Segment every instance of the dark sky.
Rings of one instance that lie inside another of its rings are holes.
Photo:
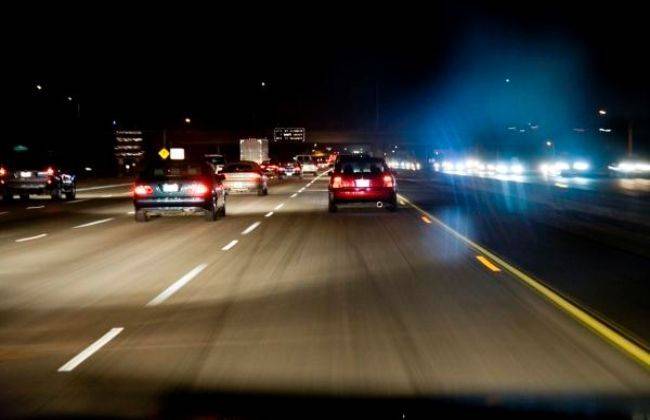
[[[7,13],[2,35],[7,46],[4,63],[10,67],[3,79],[5,99],[3,118],[6,127],[66,127],[66,119],[75,119],[77,109],[63,100],[69,94],[79,101],[84,126],[91,130],[108,130],[114,118],[120,125],[154,128],[179,126],[185,116],[191,116],[194,126],[222,129],[280,125],[298,125],[313,128],[373,129],[377,98],[381,128],[400,130],[439,130],[442,123],[452,130],[481,126],[494,127],[531,119],[558,126],[594,123],[588,118],[600,105],[608,108],[612,122],[632,118],[642,126],[648,123],[650,88],[647,54],[649,34],[640,6],[622,2],[609,2],[606,8],[597,4],[572,5],[568,2],[501,2],[496,5],[473,2],[451,2],[417,7],[392,3],[387,7],[324,3],[301,8],[250,4],[243,10],[230,10],[219,4],[211,8],[178,2],[168,6],[135,6],[119,3],[68,8],[34,5]],[[504,94],[500,85],[507,78],[513,78],[513,93]],[[34,92],[35,83],[43,84],[43,92]]]

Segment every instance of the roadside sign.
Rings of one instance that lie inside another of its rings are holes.
[[[170,148],[170,159],[173,160],[184,160],[185,158],[184,148]]]
[[[158,153],[160,157],[164,160],[168,158],[170,154],[170,153],[167,149],[163,147]]]

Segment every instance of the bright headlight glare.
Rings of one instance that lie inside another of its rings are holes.
[[[524,168],[523,165],[519,164],[514,164],[510,166],[510,171],[515,174],[521,174],[524,172]]]
[[[573,163],[573,169],[579,171],[585,171],[589,169],[589,165],[587,162],[581,161],[577,161]]]

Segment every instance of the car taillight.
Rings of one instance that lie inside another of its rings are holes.
[[[7,170],[5,168],[1,167],[0,168],[0,176],[5,176],[7,174]]]
[[[207,194],[209,190],[208,186],[202,183],[193,183],[195,184],[191,184],[190,188],[188,189],[190,193],[191,194],[195,196],[202,196]]]
[[[386,175],[383,177],[383,181],[384,187],[388,187],[390,188],[394,187],[394,180],[392,176],[390,175]]]
[[[153,194],[153,188],[149,185],[136,185],[134,189],[134,194],[138,196],[147,196]]]
[[[52,167],[48,167],[45,172],[49,176],[53,176],[54,174],[54,169]]]
[[[332,188],[341,188],[342,184],[342,178],[339,176],[337,176],[332,178]]]

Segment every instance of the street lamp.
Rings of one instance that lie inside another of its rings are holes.
[[[67,96],[67,98],[68,102],[72,102],[73,100],[74,99],[70,96]]]
[[[266,86],[266,82],[264,81],[262,81],[261,84],[262,87],[265,87]]]
[[[599,109],[598,112],[598,114],[602,116],[607,115],[607,110],[603,109]]]
[[[35,86],[38,91],[39,89],[39,91],[43,89],[42,85],[40,84],[36,84]]]
[[[546,144],[548,147],[552,147],[553,144],[552,141],[548,140],[547,142],[546,140]]]
[[[191,123],[191,119],[188,117],[187,116],[184,120],[184,121],[186,124],[190,124]]]

